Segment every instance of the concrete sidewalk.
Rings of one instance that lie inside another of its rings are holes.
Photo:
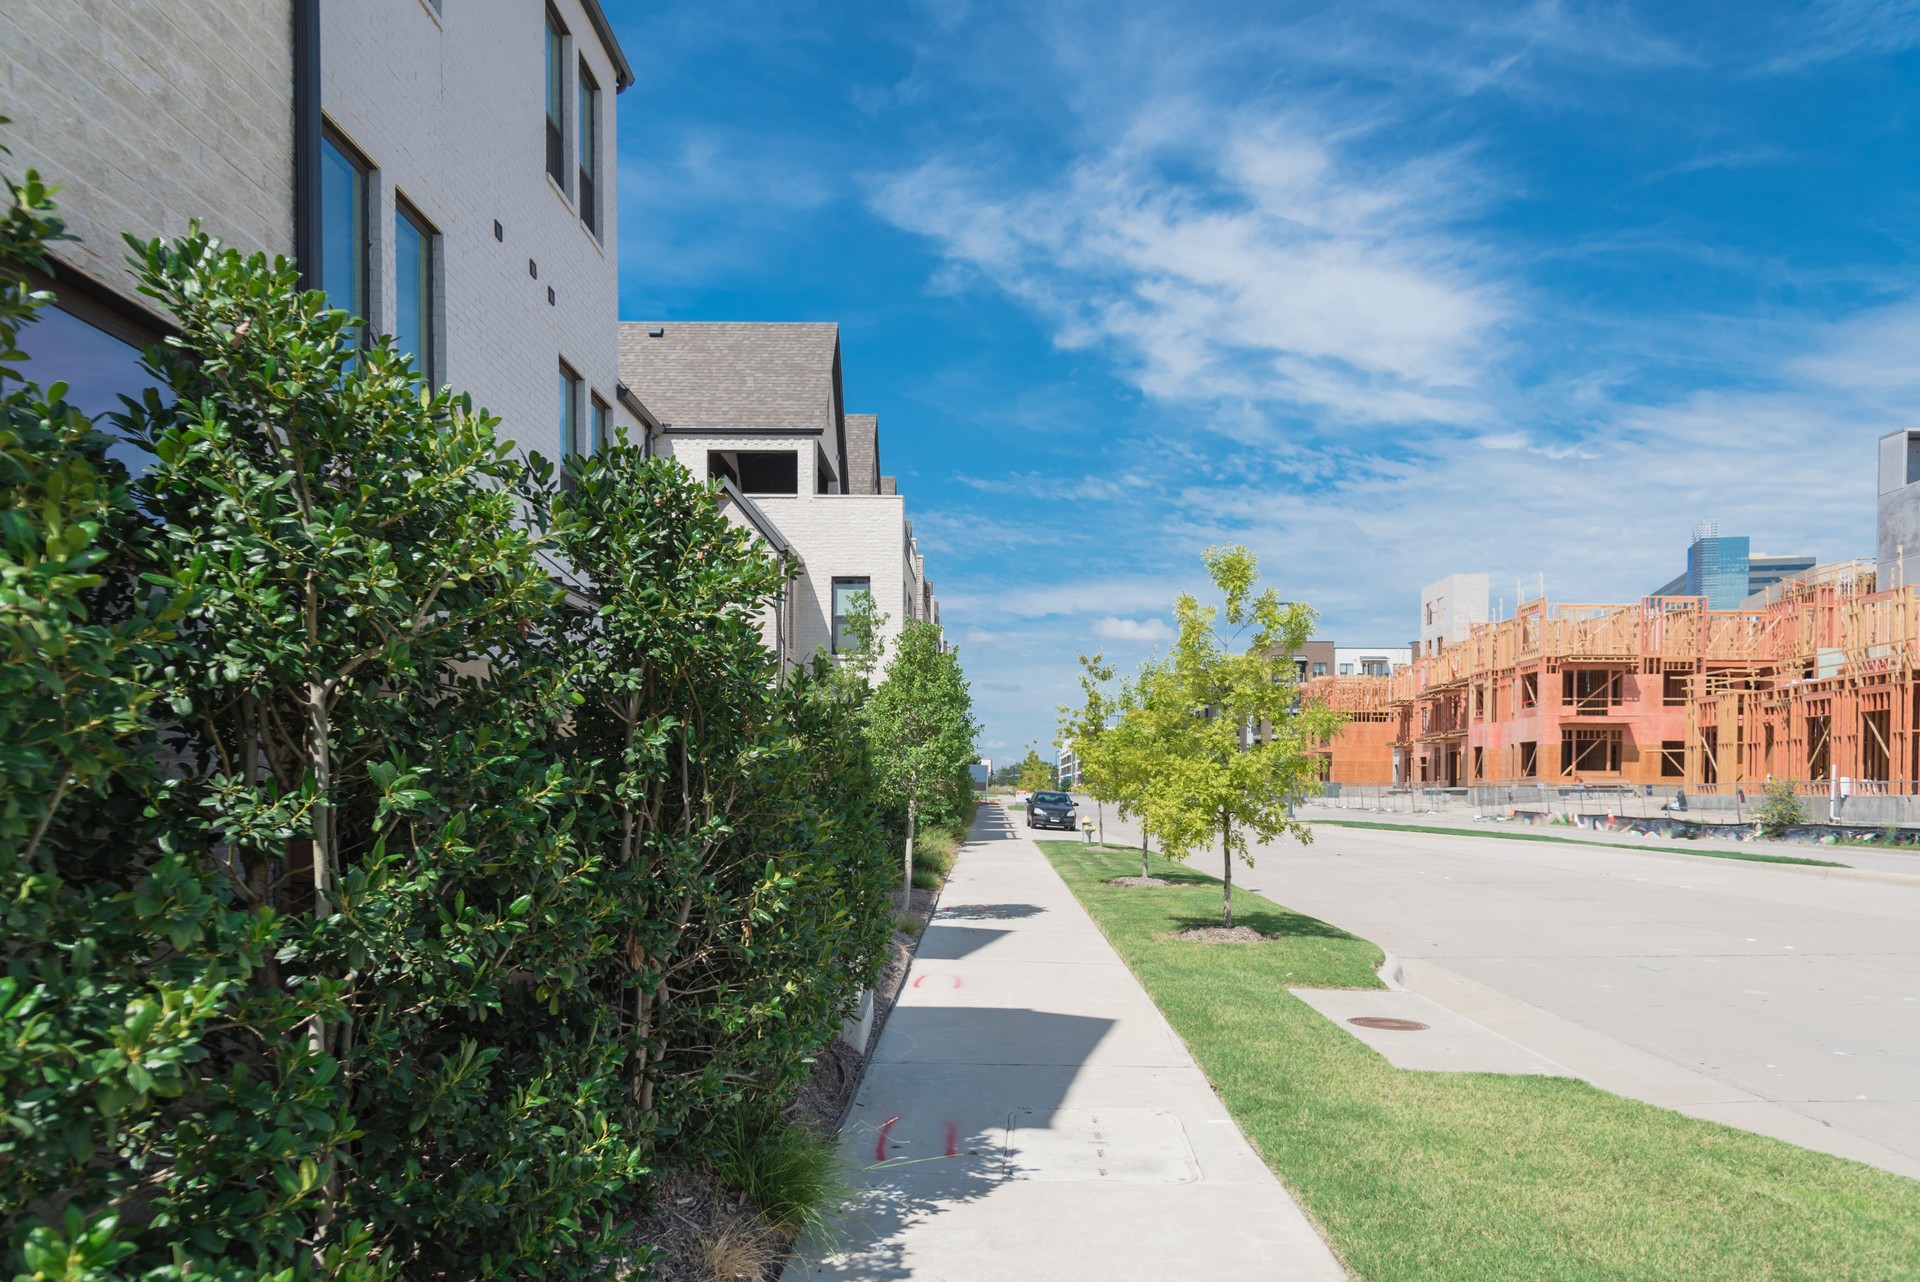
[[[1038,850],[995,806],[987,806],[964,847],[841,1135],[844,1169],[863,1195],[838,1252],[794,1259],[784,1279],[925,1279],[940,1282],[1005,1282],[1044,1278],[1155,1282],[1178,1278],[1342,1280],[1345,1272],[1292,1199],[1247,1143],[1170,1027]]]

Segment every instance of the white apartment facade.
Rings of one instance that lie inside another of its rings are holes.
[[[1411,663],[1411,648],[1407,646],[1355,647],[1335,645],[1331,673],[1343,676],[1389,676],[1394,667]]]
[[[154,0],[142,6],[77,7],[61,0],[17,0],[0,8],[0,112],[15,122],[0,129],[14,173],[31,166],[62,186],[62,213],[80,240],[54,247],[57,311],[26,334],[25,345],[47,375],[70,378],[82,408],[97,413],[140,385],[135,349],[167,329],[131,287],[119,235],[179,235],[192,218],[233,247],[294,257],[307,284],[396,338],[434,384],[454,384],[503,419],[502,436],[549,456],[587,449],[616,430],[646,431],[644,410],[619,387],[615,97],[634,77],[596,0]]]
[[[838,326],[828,323],[676,322],[623,322],[620,337],[622,378],[659,424],[661,446],[700,479],[722,482],[728,509],[794,562],[795,573],[785,600],[766,630],[786,663],[806,663],[816,652],[843,653],[849,648],[845,615],[858,594],[866,592],[884,618],[879,637],[887,655],[908,621],[938,621],[938,604],[894,478],[880,475],[877,418],[844,411]]]

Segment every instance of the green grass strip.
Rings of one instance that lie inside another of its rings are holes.
[[[1398,824],[1386,822],[1324,819],[1316,818],[1310,821],[1315,825],[1486,838],[1521,841],[1550,842],[1607,848],[1684,854],[1689,856],[1769,863],[1838,868],[1852,867],[1843,863],[1807,857],[1697,849],[1669,846],[1633,845],[1544,834],[1468,829],[1435,825]]]
[[[1235,893],[1235,921],[1283,938],[1258,945],[1196,945],[1168,937],[1188,925],[1219,922],[1219,884],[1213,877],[1154,858],[1153,874],[1179,884],[1168,889],[1127,889],[1103,883],[1141,871],[1137,851],[1102,851],[1074,841],[1042,841],[1043,850],[1182,1038],[1253,1145],[1323,1230],[1356,1278],[1371,1282],[1784,1282],[1884,1282],[1920,1278],[1920,1181],[1609,1094],[1576,1079],[1401,1071],[1291,995],[1288,987],[1378,988],[1376,946],[1242,890]]]

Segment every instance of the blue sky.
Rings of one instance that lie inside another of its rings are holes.
[[[1098,647],[1127,668],[1166,639],[1173,596],[1200,583],[1203,547],[1243,541],[1260,554],[1267,581],[1321,611],[1321,635],[1348,645],[1405,642],[1421,584],[1455,570],[1486,570],[1510,610],[1517,579],[1567,601],[1635,600],[1680,570],[1690,526],[1710,517],[1760,551],[1872,556],[1875,436],[1920,419],[1920,0],[1826,0],[1811,4],[1346,4],[930,3],[808,5],[654,1],[609,6],[640,83],[620,97],[622,313],[631,317],[840,321],[848,410],[880,415],[883,469],[898,475],[997,758],[1053,739],[1055,706],[1074,695],[1075,654]]]

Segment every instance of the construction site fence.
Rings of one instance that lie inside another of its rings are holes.
[[[1413,785],[1361,785],[1328,783],[1314,804],[1340,809],[1412,814],[1456,813],[1487,814],[1526,811],[1573,818],[1600,815],[1646,819],[1696,819],[1703,822],[1744,824],[1754,821],[1765,797],[1766,782],[1708,785],[1546,784],[1535,781],[1515,781],[1450,788]],[[1874,828],[1920,826],[1920,781],[1811,780],[1794,782],[1806,822]]]

